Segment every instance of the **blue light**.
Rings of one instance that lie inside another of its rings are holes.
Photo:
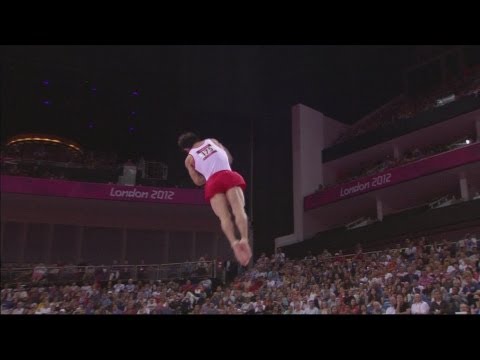
[[[134,96],[138,96],[139,94],[139,92],[137,91],[133,91],[132,94]]]
[[[44,99],[43,104],[47,106],[51,105],[51,101],[49,100],[45,100]]]
[[[132,116],[135,116],[136,114],[135,110],[134,112],[133,110],[131,113]]]
[[[93,123],[89,123],[88,128],[92,129],[94,126],[94,124]]]
[[[48,86],[49,85],[49,81],[48,80],[44,80],[42,83],[44,84],[42,85]]]

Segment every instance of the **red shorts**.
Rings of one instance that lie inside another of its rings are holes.
[[[205,186],[205,198],[208,202],[215,195],[219,193],[226,193],[231,187],[240,186],[244,191],[246,187],[246,183],[243,177],[238,173],[234,171],[224,170],[214,173],[208,180]]]

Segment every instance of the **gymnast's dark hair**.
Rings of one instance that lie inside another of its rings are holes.
[[[200,139],[195,133],[191,132],[186,132],[179,136],[178,141],[178,145],[182,150],[185,149],[191,149],[196,142],[200,141]]]

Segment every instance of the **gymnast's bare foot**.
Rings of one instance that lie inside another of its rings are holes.
[[[242,266],[247,266],[252,256],[252,253],[247,239],[241,239],[240,241],[236,241],[233,245],[232,247],[236,258]]]

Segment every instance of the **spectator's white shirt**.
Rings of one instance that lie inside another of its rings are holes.
[[[305,314],[305,311],[302,309],[298,310],[293,310],[292,314]]]
[[[117,293],[118,293],[123,290],[125,289],[125,285],[121,283],[119,285],[118,283],[113,286],[114,287],[114,291]]]
[[[277,254],[276,254],[275,258],[279,260],[280,262],[284,262],[285,260],[285,254],[283,253],[279,253]]]
[[[93,290],[91,286],[89,285],[85,286],[82,286],[82,290],[86,291],[87,295],[90,296],[93,294]]]
[[[157,306],[157,304],[156,299],[149,299],[147,305],[145,306],[151,310],[155,309]]]
[[[35,314],[50,314],[51,312],[51,308],[49,307],[44,307],[46,308],[42,308],[36,311]]]
[[[302,300],[299,301],[299,302],[302,309],[304,309],[306,305],[306,303]],[[294,308],[294,302],[293,300],[290,304],[291,307]]]
[[[254,304],[254,308],[256,313],[259,312],[263,312],[265,309],[265,305],[263,303],[259,302],[260,303],[255,302]]]
[[[446,271],[449,275],[451,272],[455,271],[455,267],[451,265],[449,265]]]
[[[385,314],[396,314],[396,310],[395,307],[391,306],[390,307],[389,306],[385,312]]]
[[[248,311],[249,307],[250,309],[250,304],[252,303],[248,303],[246,302],[242,304],[241,308],[242,312],[244,312]]]
[[[23,314],[24,310],[23,308],[16,308],[10,313],[13,314]]]
[[[320,312],[318,308],[316,307],[312,308],[314,309],[308,308],[304,310],[304,314],[312,314],[316,315],[321,313]]]
[[[201,283],[204,288],[209,289],[210,289],[212,285],[212,281],[209,279],[205,279],[207,280],[203,280]]]
[[[477,241],[476,237],[471,237],[470,240],[472,244],[473,247],[477,247]]]
[[[429,312],[429,305],[424,301],[420,302],[422,303],[413,303],[411,307],[411,314],[428,314]]]
[[[41,275],[43,275],[47,272],[47,268],[46,267],[42,265],[39,265],[34,268],[34,273]]]

